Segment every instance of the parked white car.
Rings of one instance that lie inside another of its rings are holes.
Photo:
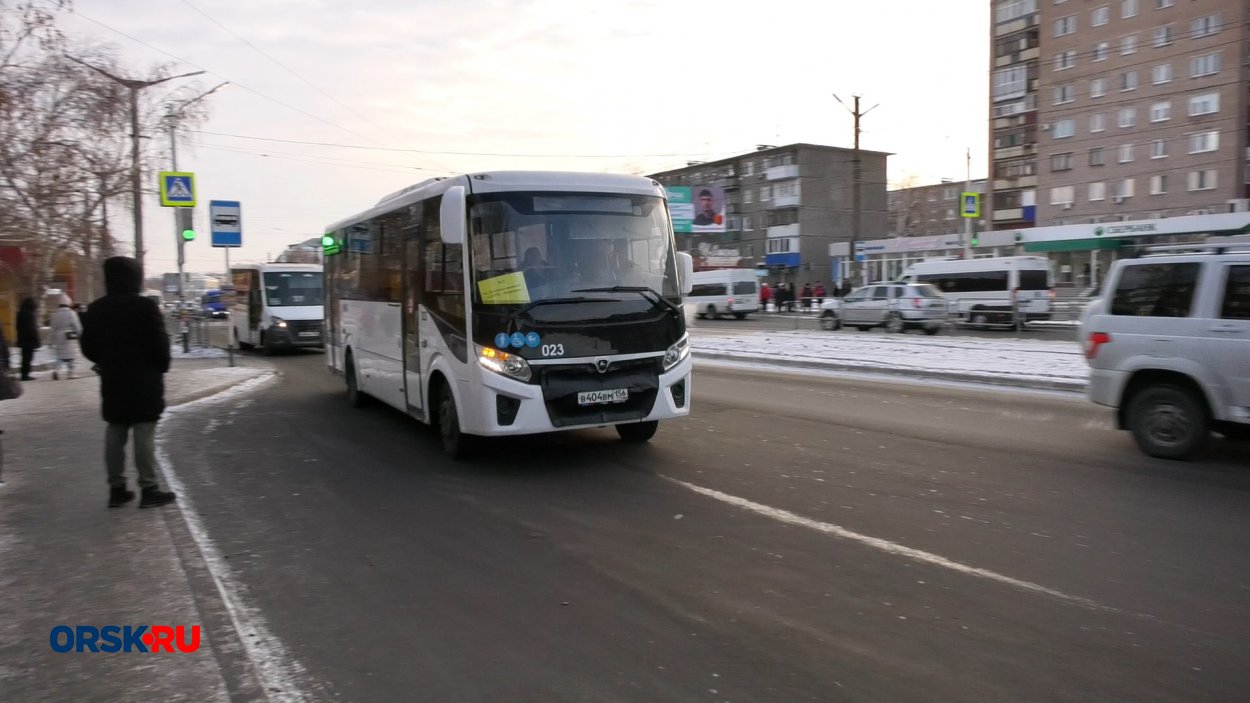
[[[1250,247],[1237,250],[1210,249],[1205,253],[1172,254],[1117,261],[1110,269],[1102,297],[1089,305],[1083,316],[1079,333],[1091,371],[1087,397],[1093,402],[1115,408],[1118,427],[1131,431],[1140,450],[1152,456],[1174,459],[1190,458],[1204,446],[1212,429],[1232,439],[1250,439],[1250,289]]]
[[[948,302],[933,285],[895,282],[883,282],[857,288],[839,301],[826,301],[822,306],[820,322],[823,329],[834,330],[844,326],[866,330],[876,327],[884,327],[886,331],[900,333],[910,329],[920,329],[930,335],[937,334],[947,319]]]

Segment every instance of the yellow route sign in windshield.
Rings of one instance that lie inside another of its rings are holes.
[[[504,304],[527,303],[531,301],[523,272],[513,272],[479,281],[478,286],[482,301],[486,304]]]

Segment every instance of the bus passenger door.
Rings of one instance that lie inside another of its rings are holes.
[[[421,240],[413,233],[408,233],[405,239],[405,262],[403,279],[402,348],[403,370],[407,411],[411,414],[425,417],[421,368],[420,327],[419,321],[420,309],[420,294],[422,286],[420,271]]]

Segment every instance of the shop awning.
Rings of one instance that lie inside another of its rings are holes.
[[[1072,252],[1102,250],[1115,250],[1126,244],[1126,240],[1118,239],[1081,239],[1077,240],[1029,242],[1024,245],[1025,252],[1032,253],[1055,252]]]

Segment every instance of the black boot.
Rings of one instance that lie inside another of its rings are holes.
[[[170,503],[176,501],[176,495],[172,492],[162,491],[157,487],[146,487],[142,489],[142,496],[138,507],[142,508],[159,507]]]
[[[110,488],[110,493],[108,507],[118,507],[134,499],[135,493],[127,489],[125,485],[120,486],[114,486]]]

